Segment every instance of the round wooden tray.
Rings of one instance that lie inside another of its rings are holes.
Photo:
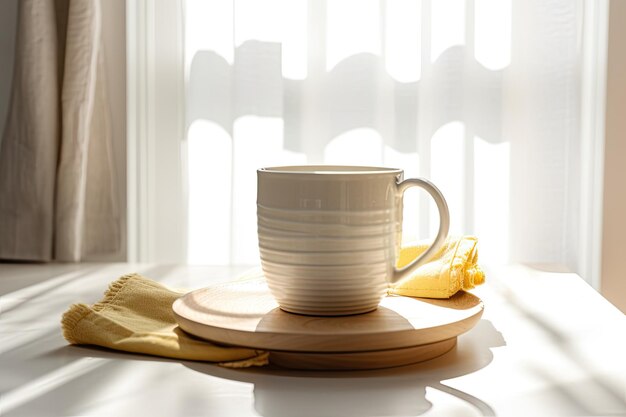
[[[305,370],[358,370],[387,368],[408,365],[436,358],[446,353],[456,346],[457,338],[453,338],[438,342],[406,348],[359,352],[344,352],[336,353],[328,352],[318,353],[296,352],[270,351],[269,359],[272,364],[285,368]]]
[[[449,299],[425,299],[395,296],[385,297],[377,310],[359,315],[336,317],[305,316],[286,312],[280,309],[271,295],[264,280],[255,279],[228,283],[197,290],[187,294],[174,302],[173,311],[177,321],[183,330],[198,337],[222,344],[248,347],[272,351],[270,357],[274,363],[294,368],[314,369],[365,369],[372,360],[382,367],[413,363],[438,356],[450,350],[456,344],[456,337],[472,328],[479,320],[483,310],[483,304],[479,298],[469,293],[460,292]],[[396,360],[382,360],[385,356]]]

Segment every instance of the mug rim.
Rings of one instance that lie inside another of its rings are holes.
[[[283,174],[320,175],[372,175],[399,174],[403,172],[401,168],[378,167],[373,166],[331,165],[293,165],[291,166],[277,166],[260,168],[256,171],[260,173]]]

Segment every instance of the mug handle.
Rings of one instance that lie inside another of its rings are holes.
[[[394,271],[390,283],[395,284],[413,272],[432,258],[443,245],[447,237],[450,223],[448,206],[444,197],[438,188],[428,180],[411,178],[397,183],[397,192],[404,196],[404,192],[411,187],[420,187],[427,191],[435,201],[439,212],[440,224],[438,234],[429,248],[416,259],[401,269],[394,267]]]

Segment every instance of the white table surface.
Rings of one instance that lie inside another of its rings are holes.
[[[117,264],[48,265],[0,264],[0,415],[5,416],[188,416],[195,415],[218,416],[386,416],[441,415],[462,416],[485,415],[521,416],[594,415],[626,415],[626,317],[574,274],[543,272],[523,266],[487,268],[487,283],[473,292],[484,300],[485,312],[477,327],[460,337],[456,348],[442,357],[417,365],[377,371],[311,373],[265,368],[234,370],[203,363],[155,358],[88,347],[69,346],[61,336],[60,317],[72,302],[97,302],[110,281],[127,272],[136,271],[174,287],[199,288],[214,282],[230,280],[245,269],[233,267],[200,267]]]

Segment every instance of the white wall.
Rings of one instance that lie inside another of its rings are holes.
[[[601,293],[626,314],[626,271],[623,266],[626,255],[626,24],[626,1],[610,1],[609,22],[609,38],[607,68],[606,124],[604,192]]]

